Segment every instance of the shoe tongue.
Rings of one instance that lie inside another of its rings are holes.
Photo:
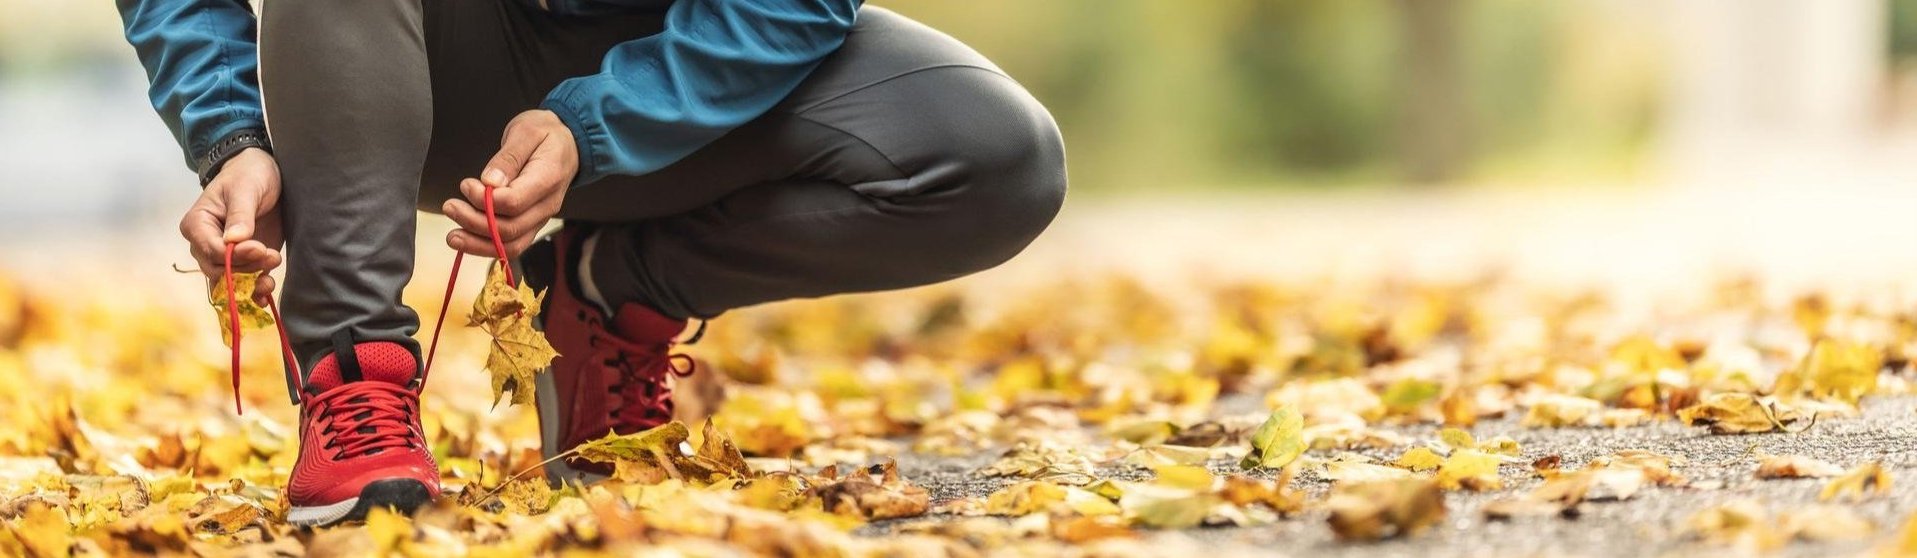
[[[386,382],[402,386],[410,386],[418,374],[417,360],[411,352],[399,344],[390,342],[369,342],[355,345],[355,360],[358,364],[359,380]],[[329,354],[321,359],[310,375],[306,385],[314,392],[323,392],[343,385],[349,381],[350,366],[342,367],[337,354]]]
[[[623,338],[637,343],[664,343],[672,340],[685,330],[686,320],[673,319],[645,306],[634,303],[626,303],[619,308],[611,324],[614,333]]]

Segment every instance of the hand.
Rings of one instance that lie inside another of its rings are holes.
[[[179,229],[201,271],[211,282],[220,280],[225,270],[224,250],[227,243],[236,243],[233,260],[233,272],[238,273],[271,271],[280,265],[283,240],[280,217],[276,205],[281,186],[279,170],[273,156],[258,147],[244,150],[227,161],[181,220]],[[273,278],[262,273],[251,296],[264,306],[275,285]]]
[[[572,133],[550,110],[532,110],[518,114],[505,128],[500,151],[488,162],[479,179],[461,180],[460,189],[465,199],[449,199],[443,206],[443,213],[462,228],[448,233],[447,246],[464,253],[488,257],[496,257],[484,210],[484,190],[492,186],[499,231],[508,257],[516,256],[532,244],[538,231],[558,212],[578,168],[578,152]]]

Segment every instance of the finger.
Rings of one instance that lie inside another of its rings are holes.
[[[487,219],[483,211],[483,191],[485,186],[476,181],[462,182],[462,190],[468,182],[478,195],[474,201],[450,200],[442,205],[442,213],[466,230],[478,235],[487,237],[491,235]],[[506,189],[495,189],[495,216],[502,238],[511,238],[527,233],[527,224],[530,220],[534,229],[542,224],[551,211],[543,213],[535,212],[507,212],[499,209],[500,196],[512,191],[511,187]],[[540,215],[536,218],[527,219],[534,215]]]
[[[279,252],[268,247],[263,243],[257,240],[249,240],[235,245],[233,269],[237,273],[248,273],[273,270],[278,267],[281,262]]]
[[[254,290],[252,297],[255,303],[264,306],[270,304],[270,300],[276,283],[275,279],[269,275],[262,274],[256,281]]]
[[[225,205],[223,240],[227,243],[236,243],[251,239],[254,232],[254,224],[259,208],[259,197],[248,191],[228,189]]]
[[[204,272],[219,268],[218,262],[223,255],[224,245],[221,216],[210,208],[197,203],[183,218],[180,225],[180,233],[189,243],[189,250]]]
[[[488,228],[485,217],[479,210],[460,200],[450,200],[441,207],[444,214],[466,231],[490,245],[491,232]],[[501,240],[509,244],[520,238],[534,233],[546,223],[546,218],[528,215],[516,217],[497,219]],[[497,255],[490,250],[482,255],[491,256]]]
[[[509,253],[511,246],[535,235],[539,232],[550,218],[529,214],[505,220],[500,221],[501,237],[503,242],[508,245]]]
[[[486,219],[481,211],[470,203],[463,200],[449,200],[442,205],[442,213],[462,229],[482,237],[490,236]]]
[[[481,179],[485,184],[498,188],[504,187],[517,177],[525,164],[530,159],[542,140],[542,135],[527,131],[526,127],[517,127],[509,125],[502,139],[500,150],[489,160],[481,174]]]
[[[462,195],[470,206],[477,210],[485,208],[485,194],[488,187],[481,181],[469,178],[461,181],[460,188]],[[495,215],[508,215],[511,214],[499,210],[497,202],[500,191],[496,186],[493,193],[495,201],[494,211]]]
[[[498,256],[489,238],[473,234],[464,230],[456,229],[449,232],[447,238],[447,245],[454,250],[471,255],[490,258]]]

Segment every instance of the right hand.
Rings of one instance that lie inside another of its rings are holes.
[[[273,156],[259,148],[250,148],[229,159],[182,218],[179,229],[200,269],[211,284],[223,277],[225,266],[224,251],[227,244],[236,243],[233,259],[234,273],[265,272],[277,268],[282,262],[280,250],[283,244],[280,216],[276,206],[281,187],[279,170]],[[276,283],[271,276],[262,274],[256,284],[252,299],[263,305],[267,303]]]

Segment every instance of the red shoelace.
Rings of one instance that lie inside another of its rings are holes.
[[[236,414],[244,414],[240,390],[241,348],[242,333],[232,260],[236,244],[228,242],[225,246],[223,277],[227,294],[227,313],[232,337],[231,348],[231,380],[235,398]],[[274,320],[280,340],[286,375],[293,403],[302,404],[307,402],[300,367],[293,351],[275,299],[269,295],[265,301]],[[456,252],[417,391],[394,387],[416,398],[418,392],[423,392],[426,375],[431,370],[440,336],[456,284],[464,253]],[[498,226],[492,186],[485,186],[483,204],[489,233],[499,264],[503,269],[508,285],[517,286],[508,258]],[[356,429],[349,429],[352,433],[335,439],[343,444],[349,435],[360,445],[379,443],[363,439]],[[375,417],[388,416],[377,411],[370,414]],[[345,404],[331,406],[342,410],[346,408]],[[390,399],[385,397],[363,398],[373,400]],[[354,388],[359,391],[373,388]],[[370,445],[360,449],[374,449]]]
[[[333,460],[369,454],[387,448],[415,447],[423,441],[423,435],[413,428],[412,418],[417,416],[418,394],[409,388],[392,383],[363,381],[350,383],[314,396],[308,403],[321,425],[321,434],[332,437],[323,448],[335,450]]]
[[[623,424],[647,424],[655,421],[662,422],[671,418],[671,391],[667,381],[667,373],[680,377],[688,377],[696,371],[696,361],[686,354],[668,354],[673,343],[650,344],[636,343],[619,337],[602,326],[589,327],[591,345],[614,353],[610,359],[600,358],[603,364],[620,368],[620,383],[613,387],[623,403],[613,409],[612,418]],[[633,374],[634,370],[665,372],[649,375]],[[601,358],[602,352],[593,357]]]

